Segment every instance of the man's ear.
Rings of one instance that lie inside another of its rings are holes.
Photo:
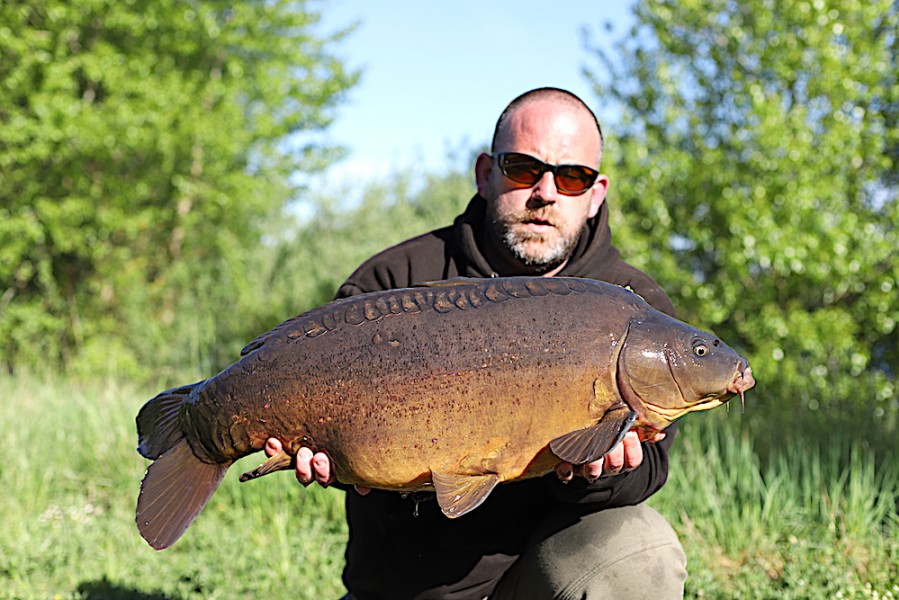
[[[609,187],[610,181],[608,176],[600,174],[590,192],[591,196],[588,218],[592,218],[598,213],[599,209],[603,202]]]
[[[482,153],[476,158],[475,169],[475,178],[478,194],[482,197],[487,198],[490,194],[490,180],[494,166],[494,161],[492,156],[486,153]]]

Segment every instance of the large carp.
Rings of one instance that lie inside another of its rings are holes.
[[[140,454],[153,461],[142,482],[135,519],[142,535],[153,548],[164,549],[176,541],[202,509],[234,461],[262,449],[268,437],[280,439],[284,449],[241,480],[292,467],[301,446],[327,452],[338,482],[399,491],[433,490],[445,515],[456,518],[479,506],[498,483],[543,475],[563,460],[579,465],[602,457],[632,428],[647,440],[685,413],[716,407],[754,385],[748,362],[714,336],[654,310],[635,293],[614,285],[582,278],[523,278],[461,279],[337,300],[289,320],[256,338],[241,351],[242,358],[209,380],[165,391],[146,403],[137,416]]]

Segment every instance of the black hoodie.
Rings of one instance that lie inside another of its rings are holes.
[[[499,486],[478,509],[454,521],[441,514],[432,494],[423,493],[404,497],[397,493],[374,490],[364,497],[352,491],[347,493],[346,509],[350,532],[343,578],[346,586],[358,600],[417,598],[483,598],[492,591],[502,574],[522,552],[541,518],[551,511],[567,506],[574,514],[640,503],[661,488],[667,477],[669,451],[677,426],[671,425],[663,442],[643,445],[644,459],[640,467],[628,473],[600,479],[591,485],[579,477],[563,485],[554,474]],[[360,266],[338,290],[338,298],[369,292],[407,287],[419,283],[457,277],[491,277],[500,275],[488,264],[478,244],[486,213],[486,200],[476,195],[453,225],[413,238],[377,254]],[[673,305],[665,293],[649,276],[620,259],[618,250],[612,245],[607,206],[603,202],[597,216],[587,222],[574,253],[558,275],[591,278],[630,287],[657,309],[673,316]]]

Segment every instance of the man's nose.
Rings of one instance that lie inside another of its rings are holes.
[[[558,198],[559,192],[552,172],[546,171],[541,177],[533,186],[532,198],[537,199],[543,204],[547,204],[554,203]]]

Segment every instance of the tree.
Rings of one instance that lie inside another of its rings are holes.
[[[456,216],[462,212],[475,191],[472,173],[452,170],[444,175],[428,174],[422,178],[406,172],[395,173],[387,183],[372,182],[366,186],[360,203],[355,206],[341,206],[339,191],[332,191],[316,200],[312,214],[274,248],[274,257],[263,281],[258,287],[269,290],[271,301],[260,307],[264,315],[260,320],[269,327],[302,311],[332,300],[338,288],[363,261],[394,244],[436,228],[450,225]]]
[[[611,196],[623,215],[615,225],[617,244],[663,282],[689,321],[711,327],[749,353],[760,385],[753,394],[763,418],[818,411],[839,419],[855,410],[867,424],[885,423],[894,428],[899,411],[895,376],[899,373],[899,260],[899,218],[896,115],[899,108],[899,65],[897,61],[899,6],[892,0],[814,0],[793,2],[713,0],[664,0],[636,4],[637,24],[619,41],[613,54],[595,49],[598,64],[588,69],[599,98],[623,117],[609,136],[607,155],[615,186]]]
[[[220,1],[48,0],[41,3],[14,1],[0,3],[0,306],[0,352],[6,367],[69,364],[83,356],[118,362],[141,361],[171,342],[182,307],[225,300],[246,281],[246,249],[259,245],[265,224],[295,195],[290,176],[322,168],[335,154],[335,149],[309,143],[307,133],[325,129],[344,93],[356,80],[328,50],[347,32],[321,37],[313,32],[319,18],[309,2],[281,0]]]

